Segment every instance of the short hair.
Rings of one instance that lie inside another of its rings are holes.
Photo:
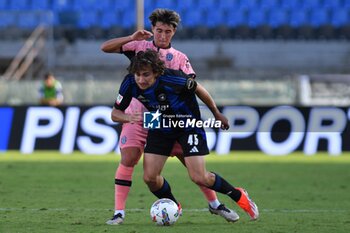
[[[177,28],[178,25],[181,20],[180,15],[176,12],[172,10],[158,8],[153,11],[149,17],[149,19],[152,25],[155,26],[157,22],[161,22],[165,24],[171,25],[175,28]]]
[[[53,73],[52,72],[48,72],[44,74],[44,80],[47,80],[50,76],[54,77]]]
[[[153,73],[156,73],[160,75],[164,73],[165,67],[165,65],[163,61],[159,58],[159,54],[156,51],[148,49],[145,51],[141,51],[139,52],[132,58],[131,63],[127,69],[129,73],[134,74],[142,70],[144,67],[151,66]]]

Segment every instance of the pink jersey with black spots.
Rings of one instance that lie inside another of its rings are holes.
[[[184,73],[189,74],[195,74],[195,73],[191,65],[187,56],[183,53],[177,50],[170,46],[169,48],[165,49],[160,48],[156,47],[153,41],[147,41],[143,40],[145,41],[133,41],[126,44],[122,46],[122,52],[128,56],[129,58],[133,56],[140,51],[146,51],[147,49],[151,49],[157,51],[160,55],[160,59],[164,61],[166,67],[171,69],[178,70],[182,70]]]

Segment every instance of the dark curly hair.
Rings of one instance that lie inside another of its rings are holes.
[[[153,73],[156,73],[160,75],[164,73],[165,68],[165,64],[161,59],[160,61],[159,55],[156,51],[148,49],[148,50],[139,52],[132,58],[131,63],[127,69],[129,73],[134,74],[140,71],[146,67],[151,66]]]
[[[177,28],[178,25],[181,20],[180,15],[176,12],[172,10],[164,9],[159,9],[161,8],[154,10],[149,17],[150,23],[151,21],[152,26],[155,26],[157,22],[161,22],[165,24],[171,25],[175,28]]]

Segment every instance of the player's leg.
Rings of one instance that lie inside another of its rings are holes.
[[[186,132],[181,135],[178,139],[178,141],[181,145],[183,149],[185,157],[185,161],[188,170],[191,178],[196,184],[200,186],[204,186],[208,187],[207,183],[210,177],[206,178],[203,176],[208,175],[205,169],[205,163],[203,155],[209,154],[209,151],[207,145],[205,131],[200,129],[192,132]],[[222,216],[224,218],[228,221],[233,222],[238,221],[239,217],[236,212],[230,209],[226,208],[224,204],[221,203],[215,208],[209,205],[209,209],[210,213]],[[191,161],[186,156],[191,156],[198,157],[198,161],[193,161],[196,163],[192,164]],[[190,167],[189,169],[188,164]]]
[[[216,192],[204,186],[198,186],[204,195],[208,202],[209,207],[211,207],[212,208],[208,210],[214,209],[217,209],[221,204],[217,197]],[[186,165],[183,154],[183,151],[180,144],[176,142],[172,150],[171,155],[175,155],[181,162],[186,168]]]
[[[122,130],[119,143],[120,148],[121,152],[121,160],[115,174],[115,210],[114,215],[112,219],[107,221],[107,224],[113,225],[117,225],[123,223],[125,216],[125,207],[127,199],[132,183],[132,177],[135,166],[139,160],[142,154],[145,143],[147,132],[141,125],[137,124],[124,124]]]
[[[219,175],[215,173],[206,171],[204,157],[200,156],[191,156],[185,158],[189,175],[194,182],[199,185],[204,185],[216,191],[229,196],[233,200],[249,215],[252,220],[256,220],[259,216],[259,212],[257,207],[255,203],[249,198],[248,193],[244,190],[240,188],[235,188],[223,178]]]
[[[142,154],[140,148],[134,147],[129,147],[127,148],[121,149],[121,160],[115,174],[115,210],[112,219],[108,220],[106,223],[110,225],[118,225],[124,223],[125,213],[125,208],[126,202],[132,183],[132,177],[135,166],[139,160]]]
[[[156,197],[161,198],[168,198],[172,200],[178,204],[181,215],[181,206],[175,198],[172,193],[171,188],[169,184],[165,178],[161,176],[161,173],[165,163],[172,150],[175,140],[173,139],[177,135],[171,135],[160,132],[155,130],[151,130],[148,134],[147,141],[145,149],[143,166],[144,170],[144,181],[148,186],[150,190]]]
[[[125,208],[127,199],[132,183],[132,176],[134,171],[134,167],[139,160],[142,154],[142,150],[137,147],[130,147],[121,149],[121,160],[115,174],[115,211],[114,215],[121,213],[122,216],[125,217]]]
[[[168,198],[179,204],[173,195],[169,184],[166,179],[162,176],[161,177],[161,173],[168,156],[150,153],[145,153],[144,156],[144,167],[143,165],[144,171],[144,182],[146,183],[150,190],[156,197],[161,198]]]

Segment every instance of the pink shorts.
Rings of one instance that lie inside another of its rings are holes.
[[[148,130],[144,128],[143,127],[143,122],[139,122],[137,123],[123,123],[121,134],[120,136],[119,145],[121,149],[131,147],[135,147],[140,148],[141,151],[143,151],[146,143],[146,141]],[[125,113],[130,114],[142,112],[148,111],[147,110],[141,102],[134,98],[132,98],[132,100],[129,106],[125,111]],[[175,143],[171,154],[174,155],[182,155],[183,153],[182,147],[179,143]]]
[[[138,147],[139,148],[143,151],[146,141],[148,129],[143,128],[143,122],[139,122],[137,123],[123,123],[122,129],[120,137],[119,144],[120,148],[134,147]],[[148,110],[143,106],[141,102],[134,98],[133,97],[129,106],[125,111],[126,114],[130,114],[143,112]]]

